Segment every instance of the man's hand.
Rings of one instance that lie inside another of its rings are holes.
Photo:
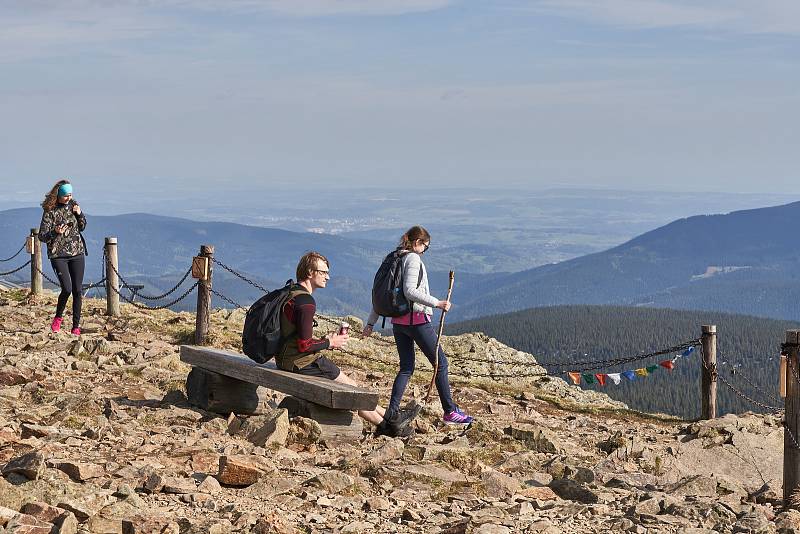
[[[439,301],[436,306],[436,307],[441,309],[446,312],[450,310],[451,306],[451,302],[449,301]]]
[[[349,339],[349,334],[330,334],[326,336],[329,341],[329,345],[331,349],[337,349],[342,347],[346,344]]]
[[[374,326],[366,324],[368,325],[365,325],[362,331],[362,337],[368,337],[372,335],[373,331],[373,327]]]

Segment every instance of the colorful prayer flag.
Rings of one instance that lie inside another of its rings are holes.
[[[635,380],[635,372],[631,370],[630,370],[620,373],[624,376],[629,380],[631,381]]]
[[[647,366],[646,369],[649,374],[651,374],[658,369],[658,365],[650,365],[652,366]]]
[[[569,378],[573,381],[574,385],[580,385],[581,380],[581,376],[580,373],[574,372],[568,372]]]
[[[659,362],[659,365],[669,370],[671,370],[674,368],[674,364],[672,360],[666,360]]]
[[[648,376],[648,372],[646,368],[640,368],[635,370],[635,374],[638,376],[640,376],[644,377]]]
[[[681,356],[687,356],[691,354],[694,351],[695,347],[693,346],[691,346],[683,352]]]
[[[605,386],[606,384],[606,375],[602,373],[598,373],[594,375],[597,381],[601,386]]]
[[[583,380],[588,384],[592,384],[595,383],[595,379],[593,374],[589,373],[584,373],[582,376]]]
[[[619,385],[621,381],[621,374],[619,373],[609,373],[608,372],[607,377],[611,379],[615,385]]]

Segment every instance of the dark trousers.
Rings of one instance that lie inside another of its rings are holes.
[[[431,322],[414,326],[398,325],[393,325],[393,331],[399,356],[400,369],[394,381],[390,400],[387,412],[391,414],[398,412],[403,395],[415,368],[415,351],[414,344],[418,345],[433,366],[437,340],[437,335]],[[449,413],[457,408],[452,399],[448,375],[448,361],[445,353],[440,346],[438,354],[439,364],[435,382],[444,413]]]
[[[81,315],[82,297],[82,288],[85,266],[85,255],[71,256],[73,257],[55,258],[51,259],[51,264],[54,271],[58,278],[61,287],[61,291],[58,298],[56,313],[56,317],[62,317],[66,306],[67,301],[71,293],[73,298],[72,304],[73,328],[79,327]]]

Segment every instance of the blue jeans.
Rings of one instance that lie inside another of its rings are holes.
[[[390,415],[399,412],[402,398],[415,367],[415,355],[414,342],[421,349],[433,366],[437,341],[437,336],[431,322],[419,325],[411,326],[393,324],[393,331],[399,356],[400,369],[393,384],[391,397],[387,411]],[[447,413],[454,411],[456,406],[452,399],[448,375],[448,361],[445,353],[440,346],[438,354],[439,364],[435,382],[443,410]]]

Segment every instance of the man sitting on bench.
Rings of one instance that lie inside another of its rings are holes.
[[[316,305],[312,294],[315,289],[325,288],[330,277],[329,262],[326,257],[316,252],[308,252],[300,258],[296,271],[297,283],[292,287],[288,299],[281,312],[281,332],[282,344],[275,357],[277,366],[281,369],[305,375],[326,378],[350,385],[356,386],[355,381],[342,372],[337,365],[320,352],[329,349],[343,348],[349,338],[348,334],[331,334],[321,339],[312,338]],[[377,426],[376,435],[384,435],[406,437],[412,433],[409,423],[418,415],[420,407],[417,405],[410,409],[402,411],[390,420],[384,419],[385,410],[379,406],[373,411],[360,410],[357,415]]]

